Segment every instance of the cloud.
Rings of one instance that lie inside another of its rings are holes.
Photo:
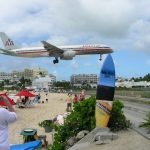
[[[78,0],[74,1],[64,0],[59,1],[45,0],[44,1],[38,0],[31,0],[33,1],[27,0],[22,2],[18,0],[11,0],[13,1],[4,0],[6,1],[0,2],[2,7],[1,12],[3,12],[0,20],[3,25],[2,30],[7,31],[11,34],[19,34],[30,37],[34,37],[39,35],[51,35],[51,33],[68,35],[77,33],[81,32],[84,33],[88,32],[94,33],[105,36],[119,36],[125,34],[128,29],[132,23],[135,19],[135,9],[134,4],[128,0],[108,0],[110,1],[102,0]],[[11,23],[13,20],[13,24]]]
[[[1,30],[6,32],[13,38],[19,42],[19,44],[27,45],[26,43],[33,45],[33,43],[41,45],[40,40],[46,40],[57,45],[66,44],[81,43],[85,43],[89,42],[93,43],[98,42],[96,43],[102,42],[107,43],[118,49],[118,47],[122,47],[124,41],[132,43],[135,39],[138,42],[130,45],[136,48],[140,47],[136,44],[139,43],[135,36],[135,28],[138,32],[139,40],[144,42],[150,38],[148,36],[145,40],[143,34],[149,35],[145,27],[149,27],[149,22],[146,23],[143,19],[148,19],[149,17],[150,10],[147,9],[150,3],[145,0],[142,1],[138,0],[106,0],[78,0],[74,1],[66,0],[57,1],[47,0],[28,0],[24,1],[14,0],[10,1],[6,0],[4,1],[0,1],[1,8],[0,21]],[[143,25],[139,25],[140,20],[143,21]],[[142,28],[143,32],[140,32]]]
[[[69,43],[69,39],[63,36],[53,35],[54,36],[50,37],[47,41],[57,46],[67,44],[65,43]]]
[[[135,41],[133,46],[135,47],[133,48],[138,50],[150,52],[149,48],[150,46],[150,34],[149,36],[150,30],[150,21],[144,20],[139,20],[133,25],[132,29],[133,27],[133,32],[132,39],[133,37]]]
[[[1,11],[0,16],[0,24],[1,30],[7,33],[15,42],[24,47],[31,46],[40,46],[42,45],[40,41],[45,40],[55,45],[71,45],[75,44],[96,43],[103,43],[112,47],[114,51],[123,50],[139,51],[145,52],[149,54],[150,40],[150,16],[149,18],[150,11],[149,7],[150,5],[150,1],[146,0],[77,0],[73,1],[67,0],[59,0],[55,1],[51,0],[28,0],[24,1],[14,0],[6,0],[4,1],[0,0]],[[52,60],[47,58],[35,59],[28,59],[9,57],[0,56],[0,64],[1,70],[7,70],[20,69],[25,67],[38,66],[44,66],[51,69],[51,71],[65,67],[66,63],[61,62],[61,63],[53,65]],[[68,61],[68,67],[72,66],[74,73],[77,69],[79,70],[81,65],[84,65],[87,70],[89,64],[94,64],[91,62],[83,62],[84,56],[81,60],[75,59],[72,61]],[[95,62],[98,66],[99,68],[99,63]]]

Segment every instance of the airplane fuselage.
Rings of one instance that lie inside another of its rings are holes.
[[[97,54],[105,54],[113,52],[111,51],[113,50],[109,47],[105,45],[100,45],[94,44],[96,45],[81,45],[65,46],[59,46],[57,47],[61,49],[65,52],[75,52],[75,55],[80,55]],[[49,51],[48,51],[43,47],[35,47],[31,48],[31,47],[29,48],[23,48],[11,50],[13,52],[17,55],[15,56],[22,57],[50,57],[50,56],[55,57],[54,55],[50,55]]]
[[[101,44],[97,44],[79,45],[61,46],[57,46],[53,45],[50,43],[45,41],[41,41],[41,43],[44,45],[40,47],[36,47],[22,48],[18,47],[14,42],[14,41],[9,38],[4,32],[0,32],[0,37],[2,41],[3,45],[5,49],[0,48],[0,54],[13,56],[22,57],[32,58],[35,57],[55,57],[55,59],[53,61],[54,64],[59,62],[59,58],[63,60],[71,60],[77,55],[87,55],[96,54],[100,54],[100,61],[101,59],[101,55],[113,52],[113,50],[109,47],[105,45]]]

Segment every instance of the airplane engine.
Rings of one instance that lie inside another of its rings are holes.
[[[76,55],[75,51],[65,51],[60,58],[60,59],[65,60],[72,60],[75,55]]]

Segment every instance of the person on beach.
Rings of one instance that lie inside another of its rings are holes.
[[[0,150],[10,150],[9,142],[8,137],[9,136],[8,129],[8,125],[11,123],[15,122],[17,117],[16,116],[15,110],[14,109],[10,103],[6,95],[6,93],[2,93],[4,94],[0,94],[0,101],[3,101],[7,107],[8,109],[8,110],[4,108],[0,108]]]
[[[48,104],[48,94],[46,93],[45,99]]]
[[[85,93],[83,89],[80,93],[79,97],[80,101],[83,101],[85,98]]]
[[[77,103],[78,102],[78,98],[77,94],[75,94],[73,99],[73,103]]]
[[[70,111],[68,112],[72,111],[72,95],[70,94],[69,93],[66,101],[67,101],[67,111]]]

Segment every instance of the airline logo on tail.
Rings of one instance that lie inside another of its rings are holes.
[[[12,40],[10,39],[8,39],[5,44],[5,46],[12,46],[13,45],[14,47],[14,44]]]

